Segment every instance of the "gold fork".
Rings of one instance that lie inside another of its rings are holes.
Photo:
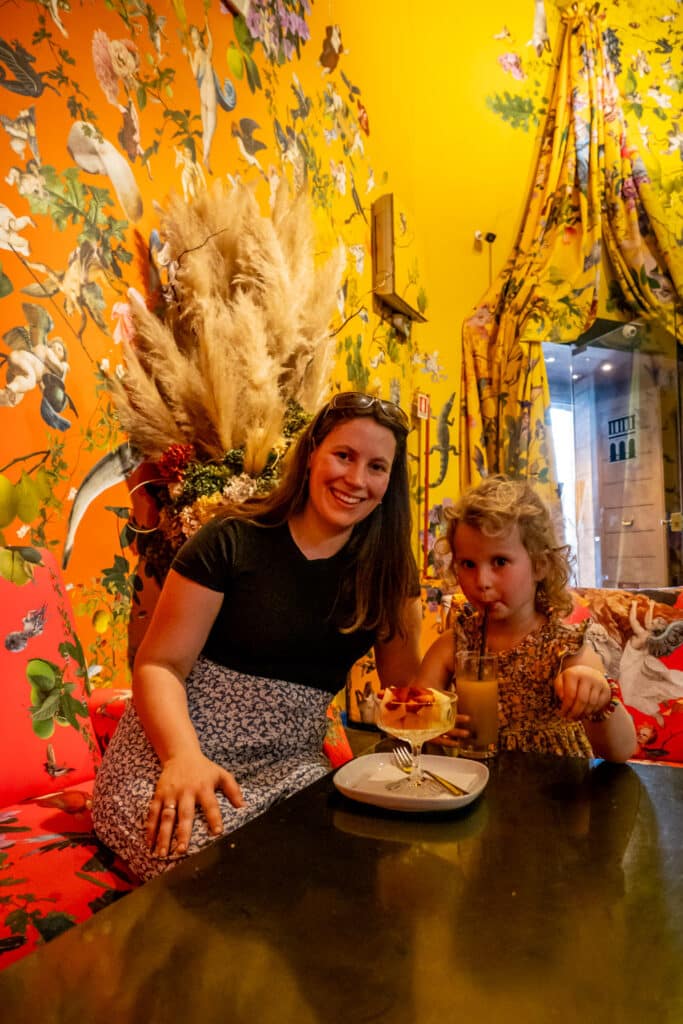
[[[412,772],[414,765],[412,754],[406,746],[398,745],[393,748],[393,755],[395,763],[402,771],[408,774]],[[458,796],[462,796],[469,795],[468,791],[459,786],[455,783],[436,774],[422,766],[422,773],[440,785],[452,794]]]

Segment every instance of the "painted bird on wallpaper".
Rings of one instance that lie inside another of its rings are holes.
[[[40,608],[29,610],[22,620],[22,629],[9,632],[5,637],[4,644],[6,649],[13,653],[22,652],[26,647],[29,640],[42,634],[45,628],[47,605],[43,604]]]
[[[296,191],[305,190],[308,174],[308,167],[316,167],[316,158],[304,131],[296,131],[290,124],[283,129],[276,117],[274,121],[275,137],[282,156],[282,160],[292,166],[294,174],[294,185]]]
[[[368,222],[366,213],[359,196],[352,171],[349,168],[349,173],[351,185],[350,189],[356,212],[352,214],[346,219],[345,223],[349,223],[356,214],[359,214],[367,224]]]
[[[32,97],[40,97],[46,87],[58,92],[56,88],[49,83],[44,83],[42,79],[43,73],[36,72],[32,66],[36,59],[34,55],[30,53],[15,39],[13,47],[6,39],[0,38],[0,86],[14,93]]]
[[[297,101],[297,107],[290,110],[293,122],[298,118],[304,120],[309,116],[312,106],[312,100],[304,93],[297,75],[294,73],[292,77],[293,79],[291,87]]]
[[[296,144],[296,139],[294,131],[289,124],[285,130],[278,119],[275,117],[273,121],[276,141],[280,150],[283,160],[291,162],[292,158],[292,151]]]
[[[263,175],[263,170],[255,154],[261,150],[265,150],[267,147],[263,142],[255,138],[254,133],[262,127],[254,120],[250,118],[242,118],[237,122],[233,122],[231,131],[237,142],[238,147],[242,155],[249,165],[255,166]]]
[[[47,743],[46,754],[46,760],[43,765],[46,771],[51,778],[57,778],[63,776],[74,770],[65,764],[60,765],[57,761],[53,745]],[[73,802],[69,802],[62,809],[66,810],[69,806],[73,807]],[[51,806],[62,806],[58,804],[51,804]],[[66,794],[59,794],[63,798]]]
[[[360,96],[361,91],[359,87],[352,83],[343,70],[340,69],[340,75],[342,80],[349,92],[349,102],[352,104],[355,98]]]

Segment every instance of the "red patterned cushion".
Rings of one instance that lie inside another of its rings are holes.
[[[57,793],[53,793],[29,802],[0,810],[0,970],[19,959],[36,946],[48,941],[116,900],[139,884],[116,857],[97,841],[93,831],[90,810],[91,782]]]
[[[94,769],[93,758],[96,748],[84,696],[87,679],[87,668],[81,647],[74,631],[71,607],[53,557],[48,551],[41,551],[42,564],[36,565],[33,579],[20,586],[0,577],[0,679],[2,683],[2,714],[0,718],[0,807],[33,796],[56,791],[92,778]]]

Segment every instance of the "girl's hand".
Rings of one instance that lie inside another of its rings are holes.
[[[163,766],[153,798],[150,803],[145,826],[147,844],[156,856],[167,857],[170,850],[173,855],[181,856],[187,851],[197,804],[202,808],[210,831],[216,836],[222,834],[223,824],[220,809],[215,793],[220,789],[235,807],[243,806],[244,802],[240,788],[233,775],[198,752],[181,756],[169,758]]]
[[[462,739],[469,737],[470,733],[469,726],[470,716],[462,714],[456,714],[456,724],[452,729],[438,737],[433,741],[444,747],[457,747]]]
[[[602,710],[611,700],[611,689],[604,674],[597,669],[586,665],[576,665],[566,668],[558,674],[554,682],[555,692],[561,703],[560,713],[568,719],[576,721],[587,715],[592,715]]]

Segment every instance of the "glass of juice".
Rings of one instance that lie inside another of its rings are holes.
[[[458,743],[458,755],[479,760],[492,758],[497,751],[498,735],[498,659],[496,654],[472,650],[456,651],[456,690],[458,697],[458,713],[470,716],[470,720],[467,725],[470,735],[466,738],[461,738]]]

